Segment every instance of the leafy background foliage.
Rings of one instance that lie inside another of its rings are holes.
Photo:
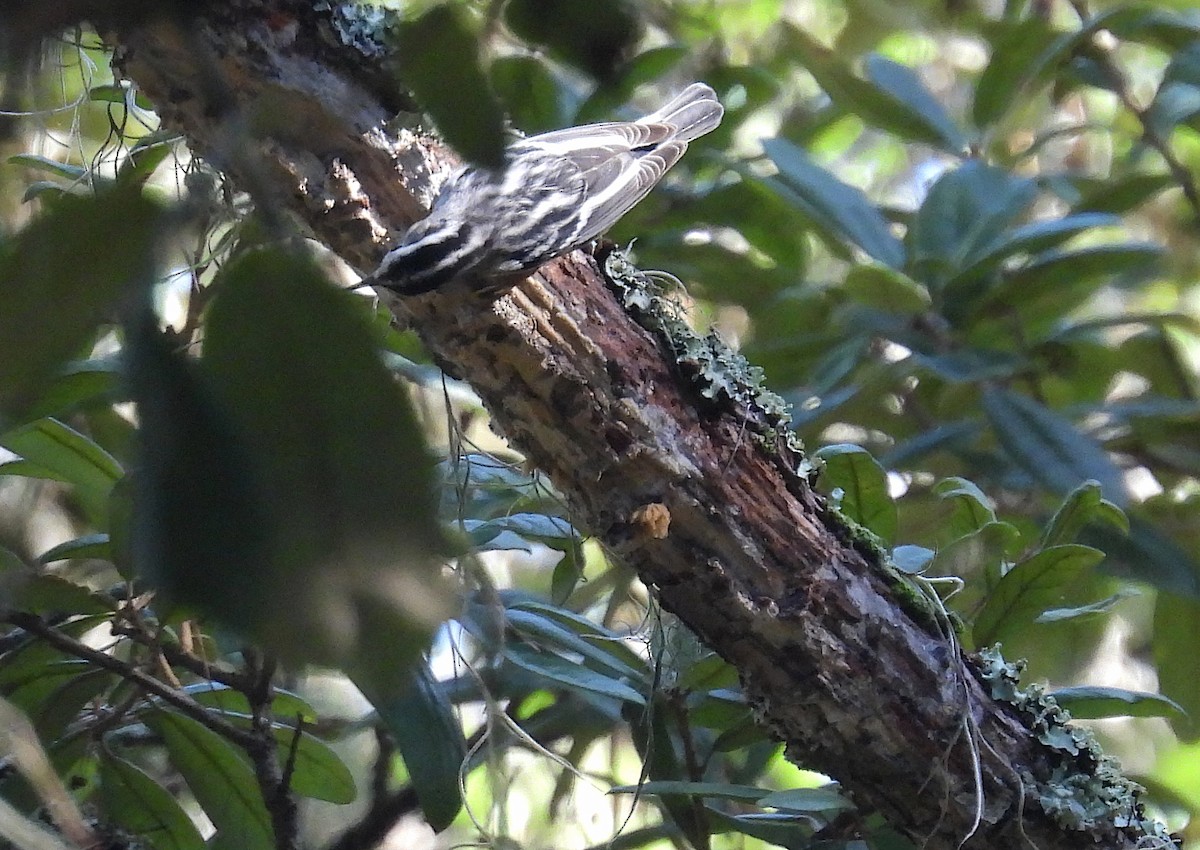
[[[3,798],[28,811],[68,794],[106,830],[134,833],[156,848],[200,847],[199,810],[221,846],[270,847],[278,803],[262,765],[287,764],[287,788],[306,805],[305,840],[349,842],[362,809],[412,815],[454,837],[577,846],[685,841],[699,847],[765,842],[796,847],[850,805],[820,778],[788,765],[751,719],[734,672],[653,607],[643,587],[584,538],[550,488],[489,434],[470,389],[437,377],[412,337],[395,332],[369,302],[329,289],[317,264],[287,246],[291,236],[166,133],[134,86],[110,77],[99,40],[86,30],[53,41],[38,74],[8,78],[0,189],[0,443],[10,454],[0,469],[0,601],[9,631],[0,638],[0,695],[24,713],[65,787],[23,768],[0,773]],[[509,2],[498,15],[464,2],[417,11],[391,37],[401,79],[464,155],[494,160],[500,114],[527,132],[625,114],[634,94],[649,104],[694,78],[714,84],[728,118],[613,234],[643,265],[680,277],[693,321],[733,339],[794,407],[798,432],[824,461],[824,491],[891,550],[895,565],[940,587],[975,648],[999,641],[1079,717],[1110,718],[1096,729],[1149,790],[1154,811],[1196,842],[1200,717],[1197,340],[1195,299],[1200,29],[1187,9],[1069,3],[882,7],[820,0],[586,5],[604,40],[564,38],[581,4]],[[857,821],[874,847],[904,845],[867,811]],[[377,9],[337,9],[347,32],[379,20]]]

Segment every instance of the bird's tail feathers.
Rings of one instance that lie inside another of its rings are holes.
[[[689,142],[713,130],[719,125],[724,111],[713,89],[704,83],[693,83],[660,109],[639,119],[639,123],[656,124],[669,124],[676,128],[675,138],[685,142]]]

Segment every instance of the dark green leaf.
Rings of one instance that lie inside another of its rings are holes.
[[[931,307],[931,298],[926,288],[897,270],[878,264],[855,265],[846,276],[843,287],[847,295],[858,302],[890,313],[919,314]]]
[[[16,154],[7,157],[7,164],[17,167],[43,172],[77,182],[87,176],[87,169],[82,166],[66,163],[56,159],[34,154]]]
[[[106,499],[115,482],[123,476],[123,471],[116,459],[87,437],[55,419],[41,419],[0,435],[0,445],[17,454],[44,472],[44,476],[72,484],[82,498],[98,503]]]
[[[480,61],[480,40],[464,9],[457,4],[437,4],[416,19],[402,23],[396,34],[398,54],[401,58],[401,76],[448,142],[466,159],[481,166],[499,168],[503,161],[503,113],[491,91]]]
[[[1005,260],[1021,254],[1033,255],[1057,246],[1074,236],[1092,228],[1120,225],[1121,219],[1115,215],[1100,213],[1079,213],[1062,218],[1033,222],[1016,227],[1004,233],[982,250],[970,257],[969,264],[947,283],[951,285],[961,281],[974,279],[997,270]]]
[[[70,363],[51,380],[38,399],[27,411],[28,418],[58,417],[96,403],[110,403],[118,399],[119,365],[115,358],[108,360],[92,360]]]
[[[771,793],[766,789],[750,786],[711,782],[701,782],[662,780],[656,780],[634,785],[615,786],[609,789],[609,794],[636,794],[640,796],[657,796],[671,794],[730,800],[755,803]]]
[[[1003,238],[1005,231],[1029,208],[1037,194],[1036,184],[1030,179],[1017,177],[999,168],[972,161],[943,175],[931,188],[905,236],[909,251],[909,273],[916,279],[937,290],[970,268],[978,258],[986,256]]]
[[[569,689],[574,689],[640,705],[645,705],[645,697],[627,683],[613,676],[604,674],[580,665],[555,654],[537,651],[527,646],[512,645],[504,648],[503,655],[519,667],[539,675]]]
[[[1052,623],[1067,620],[1081,620],[1099,616],[1109,613],[1118,603],[1127,598],[1138,595],[1138,591],[1130,588],[1111,595],[1101,600],[1087,604],[1077,606],[1060,608],[1052,608],[1042,612],[1033,622],[1037,623]]]
[[[1074,719],[1091,719],[1111,717],[1174,717],[1178,719],[1186,719],[1187,713],[1177,702],[1159,694],[1127,690],[1118,688],[1093,686],[1081,686],[1052,691],[1048,695],[1071,713]]]
[[[146,281],[153,268],[153,251],[162,226],[161,208],[142,197],[139,191],[118,191],[87,198],[64,197],[57,201],[49,214],[40,217],[0,248],[0,351],[0,422],[18,422],[36,401],[58,368],[70,357],[76,356],[130,285]]]
[[[53,547],[40,555],[38,559],[39,563],[46,564],[61,560],[91,558],[111,560],[111,552],[108,535],[103,533],[86,534]]]
[[[279,599],[264,599],[263,584],[271,577],[270,536],[265,496],[248,448],[194,364],[167,342],[147,308],[132,320],[125,335],[130,387],[138,404],[141,465],[133,481],[134,506],[129,547],[137,573],[160,589],[168,603],[194,606],[247,633],[253,633],[259,620]]]
[[[849,241],[883,264],[897,269],[904,265],[905,254],[903,246],[891,233],[887,221],[861,191],[842,182],[814,163],[802,149],[782,138],[764,140],[764,149],[779,170],[778,178],[767,183],[807,215],[828,236],[838,241]]]
[[[905,110],[908,119],[925,127],[928,140],[951,153],[958,154],[964,152],[967,146],[967,139],[939,102],[927,89],[913,70],[876,54],[867,57],[865,66],[868,79],[895,101],[897,109]]]
[[[843,493],[839,508],[850,518],[869,529],[889,544],[895,535],[897,522],[896,506],[890,495],[886,471],[866,450],[856,445],[838,444],[821,448],[816,454],[825,464],[821,479],[828,487],[841,489]]]
[[[1041,544],[1043,548],[1073,541],[1088,523],[1094,521],[1106,521],[1112,523],[1125,532],[1129,532],[1129,522],[1123,511],[1115,505],[1103,499],[1100,484],[1092,479],[1079,485],[1066,496],[1044,531]]]
[[[537,645],[581,655],[584,664],[605,674],[631,678],[637,680],[645,675],[645,669],[634,669],[617,653],[610,651],[610,647],[620,645],[615,635],[609,643],[592,643],[556,622],[537,613],[510,607],[505,614],[511,627]]]
[[[1183,741],[1192,742],[1200,739],[1200,723],[1195,719],[1200,718],[1200,656],[1196,643],[1196,625],[1200,620],[1200,598],[1163,591],[1158,594],[1155,603],[1153,642],[1153,652],[1159,679],[1159,689],[1162,695],[1180,706],[1187,719],[1172,714],[1169,718],[1174,731]]]
[[[1094,34],[1101,29],[1118,29],[1145,19],[1152,14],[1150,7],[1122,7],[1118,6],[1094,16],[1078,29],[1062,33],[1054,33],[1040,17],[1034,15],[1014,26],[1008,23],[994,40],[991,61],[979,80],[976,90],[973,114],[976,125],[983,128],[1000,122],[1005,114],[1026,100],[1029,89],[1042,84],[1049,79],[1053,70],[1090,42]]]
[[[817,812],[855,809],[854,804],[840,793],[834,785],[816,788],[801,788],[777,791],[760,798],[756,803],[760,806],[799,812]]]
[[[527,134],[546,132],[569,124],[573,111],[569,106],[570,93],[550,72],[543,60],[530,56],[504,56],[492,61],[490,68],[490,77],[497,93],[505,105],[514,125]]]
[[[1002,389],[986,389],[982,397],[983,408],[998,440],[1014,463],[1026,471],[1036,480],[1059,492],[1069,492],[1088,479],[1096,480],[1113,503],[1124,506],[1128,498],[1121,473],[1106,452],[1089,436],[1082,433],[1068,420],[1029,397]]]
[[[637,7],[623,0],[599,4],[581,0],[509,0],[504,7],[505,23],[520,37],[532,44],[546,46],[554,56],[600,79],[611,78],[619,64],[632,49],[640,34],[641,26],[636,14]]]
[[[1102,561],[1105,556],[1101,551],[1077,544],[1065,544],[1044,549],[1016,565],[1006,574],[988,597],[973,626],[973,637],[977,646],[985,646],[1003,640],[1010,632],[1023,628],[1035,620],[1037,616],[1060,601],[1066,588],[1082,575]]]
[[[462,806],[459,777],[466,754],[466,745],[459,720],[426,665],[419,664],[407,673],[407,681],[393,680],[382,689],[378,681],[356,682],[373,705],[396,742],[405,763],[426,819],[435,831],[440,832],[451,824]]]
[[[349,654],[386,667],[379,676],[420,656],[430,632],[450,611],[450,594],[442,578],[438,556],[445,546],[435,515],[433,465],[404,392],[379,362],[369,321],[355,298],[330,286],[310,261],[279,252],[247,253],[223,268],[208,317],[202,366],[218,405],[248,449],[254,465],[235,469],[256,478],[266,498],[253,507],[268,514],[273,536],[267,562],[230,563],[226,587],[209,568],[193,595],[210,610],[229,619],[230,596],[237,596],[240,627],[251,629],[286,655],[301,652],[305,661],[341,662]],[[389,646],[388,654],[367,650],[382,641]]]
[[[162,739],[171,762],[184,778],[197,801],[220,833],[237,837],[241,846],[247,850],[272,850],[275,846],[270,816],[265,807],[252,767],[244,754],[220,736],[190,718],[168,711],[159,711],[145,716],[145,724]]]
[[[205,845],[202,837],[174,796],[138,767],[106,751],[102,751],[100,759],[100,784],[105,813],[124,829],[134,835],[141,837],[156,850],[203,850]]]

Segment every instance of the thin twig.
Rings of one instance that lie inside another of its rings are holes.
[[[107,653],[94,649],[50,626],[38,616],[15,611],[6,617],[8,622],[37,636],[63,652],[115,673],[165,702],[236,745],[247,749],[258,746],[257,736],[225,721],[188,696],[129,664]]]

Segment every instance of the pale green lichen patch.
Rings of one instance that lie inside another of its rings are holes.
[[[784,437],[792,451],[802,457],[803,446],[792,430],[790,407],[786,401],[765,386],[763,371],[730,347],[714,332],[704,335],[697,334],[682,317],[679,305],[667,296],[662,285],[649,275],[635,267],[620,250],[612,250],[604,262],[607,277],[626,310],[643,327],[655,334],[673,355],[681,373],[689,379],[702,398],[715,404],[728,405],[748,411],[751,415],[749,422],[756,432],[769,438]],[[807,475],[812,466],[807,464],[802,474]]]
[[[1007,663],[996,646],[980,650],[978,656],[981,678],[989,687],[993,698],[1010,704],[1018,709],[1039,741],[1061,755],[1048,777],[1023,776],[1044,811],[1064,828],[1083,831],[1110,826],[1120,829],[1132,828],[1158,842],[1157,846],[1170,847],[1173,843],[1162,824],[1144,816],[1139,797],[1144,789],[1124,776],[1117,761],[1104,753],[1089,730],[1069,726],[1070,714],[1038,685],[1020,688],[1020,677],[1025,665],[1023,661]]]
[[[365,56],[379,58],[386,56],[391,50],[388,46],[387,34],[400,18],[395,10],[369,3],[335,2],[328,0],[315,0],[313,7],[316,11],[328,11],[330,24],[341,43],[354,48]]]

